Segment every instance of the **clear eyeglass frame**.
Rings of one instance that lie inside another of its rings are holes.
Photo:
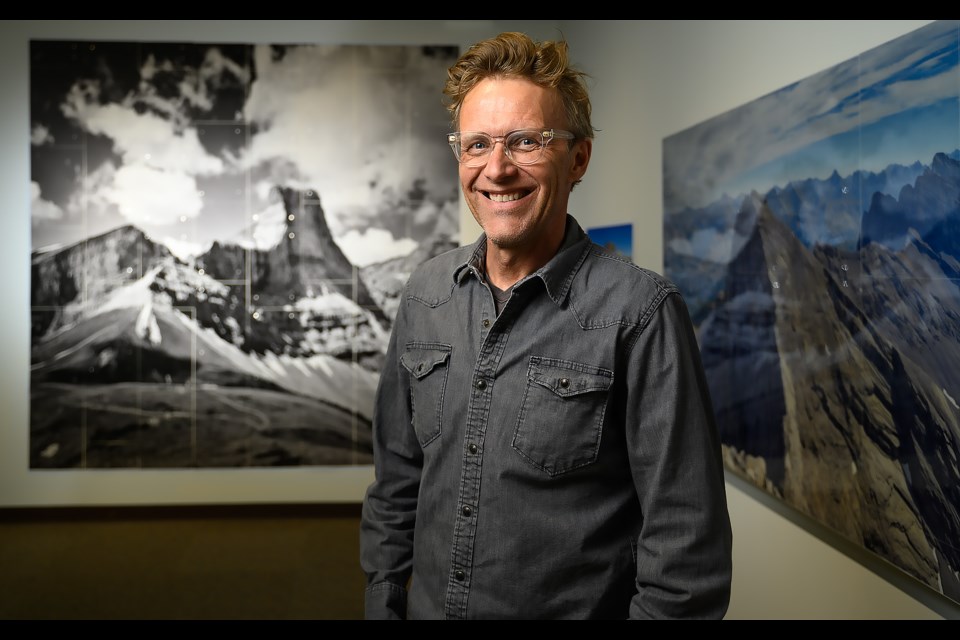
[[[478,167],[486,164],[497,142],[502,143],[505,154],[516,165],[529,165],[538,162],[543,156],[543,151],[552,140],[557,139],[573,140],[577,137],[569,131],[554,129],[519,129],[507,133],[502,136],[491,136],[485,132],[467,131],[447,133],[448,143],[459,163],[469,167]]]

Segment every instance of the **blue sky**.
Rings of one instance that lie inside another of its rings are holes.
[[[632,260],[633,258],[632,243],[632,224],[617,225],[588,228],[587,232],[590,238],[599,245],[606,246],[611,243],[615,249],[624,256]]]
[[[878,171],[892,163],[929,163],[935,152],[951,152],[960,147],[960,68],[958,64],[958,21],[939,21],[670,137],[664,140],[664,199],[666,215],[690,207],[701,207],[726,195],[735,196],[753,189],[764,191],[797,179],[828,177],[835,169],[843,177],[859,169]]]

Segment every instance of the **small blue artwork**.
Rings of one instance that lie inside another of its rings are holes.
[[[632,224],[617,225],[591,228],[586,230],[589,237],[596,243],[621,255],[628,260],[632,260]]]

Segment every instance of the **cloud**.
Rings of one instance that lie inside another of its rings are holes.
[[[34,223],[45,220],[61,220],[64,216],[64,211],[57,205],[50,201],[42,199],[41,194],[41,188],[37,182],[32,181],[30,185],[31,199],[31,218]]]
[[[113,142],[115,151],[123,157],[126,162],[144,163],[156,168],[188,174],[217,174],[224,171],[224,163],[218,158],[206,153],[199,141],[196,129],[187,129],[177,133],[170,122],[150,113],[138,114],[133,109],[117,104],[82,106],[72,110],[71,114],[91,133],[108,136]]]
[[[426,228],[455,228],[459,217],[456,165],[443,140],[448,121],[440,93],[450,59],[419,46],[278,45],[205,47],[203,63],[192,67],[154,53],[137,62],[139,76],[112,74],[106,63],[97,72],[101,80],[80,77],[61,98],[60,109],[71,125],[86,132],[92,143],[76,188],[61,204],[67,217],[81,220],[90,229],[131,222],[155,234],[185,241],[239,238],[260,248],[274,246],[286,229],[282,217],[271,216],[277,202],[263,186],[281,185],[318,191],[332,233],[338,238],[349,229],[364,230],[372,226],[387,227],[392,247],[397,237],[419,238]],[[190,238],[161,227],[192,220]],[[31,133],[35,145],[50,141],[49,132],[39,127]],[[232,192],[247,189],[243,202],[230,201]],[[449,203],[455,215],[445,216]],[[417,222],[409,217],[417,209]]]
[[[250,237],[244,238],[238,242],[241,246],[263,250],[269,249],[278,245],[287,229],[287,213],[282,201],[278,200],[252,216],[254,224]]]
[[[80,177],[81,186],[72,192],[65,206],[67,211],[73,216],[82,217],[84,213],[95,215],[101,215],[116,212],[116,206],[105,194],[112,189],[116,172],[116,166],[111,162],[105,162],[97,168]]]
[[[164,236],[161,241],[174,255],[188,262],[193,257],[201,254],[209,249],[209,245],[189,241],[181,239],[174,238],[170,236]]]
[[[37,125],[31,130],[30,141],[32,146],[40,146],[44,144],[51,144],[54,142],[54,138],[47,127],[43,125]]]
[[[355,265],[360,267],[385,261],[394,258],[408,255],[417,248],[418,244],[410,238],[397,239],[386,230],[375,228],[370,228],[364,231],[352,230],[337,239],[337,243],[350,261]]]
[[[130,222],[134,224],[168,225],[180,222],[182,217],[193,218],[200,213],[203,203],[194,180],[190,177],[183,174],[164,171],[142,164],[123,166],[116,170],[112,186],[105,189],[104,197],[116,205],[120,213]]]
[[[672,250],[680,254],[692,256],[701,260],[707,260],[723,264],[728,262],[734,257],[735,239],[735,233],[733,229],[722,231],[707,228],[695,231],[689,238],[679,238],[671,240],[669,245]],[[738,251],[740,246],[736,246]]]
[[[259,130],[241,161],[246,168],[281,160],[295,165],[301,184],[318,189],[329,219],[349,214],[355,220],[343,223],[346,228],[356,225],[356,215],[375,215],[368,205],[381,199],[386,192],[405,193],[419,177],[427,191],[447,198],[457,170],[441,137],[447,124],[439,93],[446,67],[443,60],[425,61],[416,47],[306,46],[288,48],[278,60],[268,46],[255,48],[257,75],[245,107],[245,118]]]
[[[99,104],[100,85],[95,81],[80,81],[71,87],[61,107],[64,114],[90,133],[106,136],[112,140],[115,152],[122,156],[125,162],[142,162],[156,168],[196,175],[214,175],[224,172],[225,166],[222,160],[207,153],[201,144],[195,128],[185,127],[170,115],[179,111],[179,107],[156,96],[141,97],[140,104],[155,106],[154,110],[139,111],[133,107],[133,99],[129,98],[123,103]],[[160,116],[155,112],[166,113],[168,117]]]
[[[670,137],[664,141],[664,199],[670,213],[688,206],[700,207],[717,198],[735,178],[823,140],[913,108],[930,105],[957,94],[957,64],[948,58],[956,53],[956,25],[950,20],[918,35],[907,36],[839,64]],[[844,172],[856,169],[857,156],[854,149],[836,148],[837,156],[822,158],[825,178],[834,168]],[[791,175],[783,178],[811,177]]]

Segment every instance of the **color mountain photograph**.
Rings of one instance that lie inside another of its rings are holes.
[[[693,317],[720,429],[727,469],[895,566],[933,590],[960,602],[960,173],[960,22],[941,20],[663,140],[665,273],[681,287]]]

